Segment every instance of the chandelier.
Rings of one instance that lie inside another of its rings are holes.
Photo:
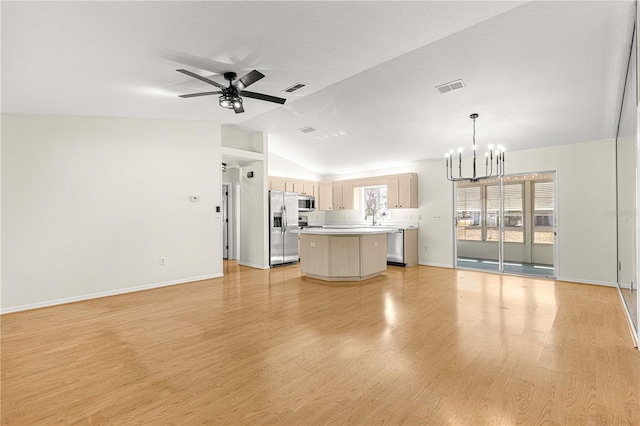
[[[469,116],[473,121],[473,142],[472,146],[473,156],[473,173],[472,177],[462,177],[462,156],[463,148],[458,148],[458,177],[453,177],[453,159],[454,151],[452,150],[445,154],[447,178],[451,182],[464,181],[476,182],[483,179],[502,177],[504,174],[504,153],[505,149],[502,145],[498,145],[495,154],[493,145],[488,146],[489,151],[485,152],[485,176],[477,176],[476,155],[477,148],[475,138],[475,122],[479,115],[474,113]],[[496,171],[493,170],[494,157],[495,155],[495,163]]]

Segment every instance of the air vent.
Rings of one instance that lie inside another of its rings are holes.
[[[287,93],[292,93],[297,91],[307,86],[307,84],[301,83],[297,83],[283,90],[282,91],[282,92]]]
[[[305,126],[307,127],[300,128],[299,131],[301,131],[303,133],[308,133],[316,131],[316,129],[310,126]]]
[[[442,95],[443,94],[452,91],[460,89],[465,87],[465,86],[464,82],[460,79],[454,81],[437,86],[436,87]]]

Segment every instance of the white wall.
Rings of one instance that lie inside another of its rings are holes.
[[[269,151],[268,156],[268,172],[269,176],[274,176],[291,178],[304,180],[321,181],[324,179],[321,175],[298,164],[290,161]]]
[[[234,125],[222,125],[221,131],[222,133],[222,146],[229,147],[236,149],[257,153],[264,153],[266,148],[263,145],[260,139],[255,138],[255,132],[250,133]]]
[[[220,223],[215,221],[215,206],[221,202],[220,153],[221,128],[217,122],[209,122],[2,114],[2,249],[3,255],[1,311],[6,312],[222,275]],[[189,195],[200,195],[200,202],[190,202]],[[160,265],[160,257],[166,258],[166,265]]]
[[[558,183],[558,225],[559,229],[558,248],[558,278],[573,281],[613,285],[616,281],[615,169],[615,148],[613,140],[602,140],[506,153],[506,174],[556,170]],[[400,173],[414,172],[418,174],[418,209],[391,210],[395,221],[403,221],[403,217],[415,216],[419,225],[419,260],[421,264],[450,267],[454,265],[453,206],[453,184],[446,180],[444,160],[418,162],[404,167],[345,175],[327,176],[326,180],[341,180]],[[360,220],[360,212],[352,211],[326,213],[327,221],[341,221]],[[468,157],[462,161],[469,166],[471,161]]]
[[[241,220],[239,264],[264,269],[269,268],[268,225],[268,207],[267,203],[268,183],[267,167],[264,161],[256,161],[240,168],[240,216]],[[247,178],[247,172],[253,172],[253,178]]]

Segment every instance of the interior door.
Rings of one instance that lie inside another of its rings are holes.
[[[222,216],[223,250],[223,259],[229,259],[229,216],[228,212],[229,206],[228,200],[229,196],[229,184],[222,184]]]

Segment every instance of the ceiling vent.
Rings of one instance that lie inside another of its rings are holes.
[[[464,82],[460,79],[454,81],[437,86],[436,85],[436,89],[442,94],[463,88],[465,87],[465,86]]]
[[[307,127],[300,128],[299,131],[301,131],[303,133],[310,133],[316,131],[316,129],[310,126],[305,126]]]
[[[283,90],[282,91],[282,92],[287,93],[293,93],[307,86],[307,84],[301,83],[297,83]]]

